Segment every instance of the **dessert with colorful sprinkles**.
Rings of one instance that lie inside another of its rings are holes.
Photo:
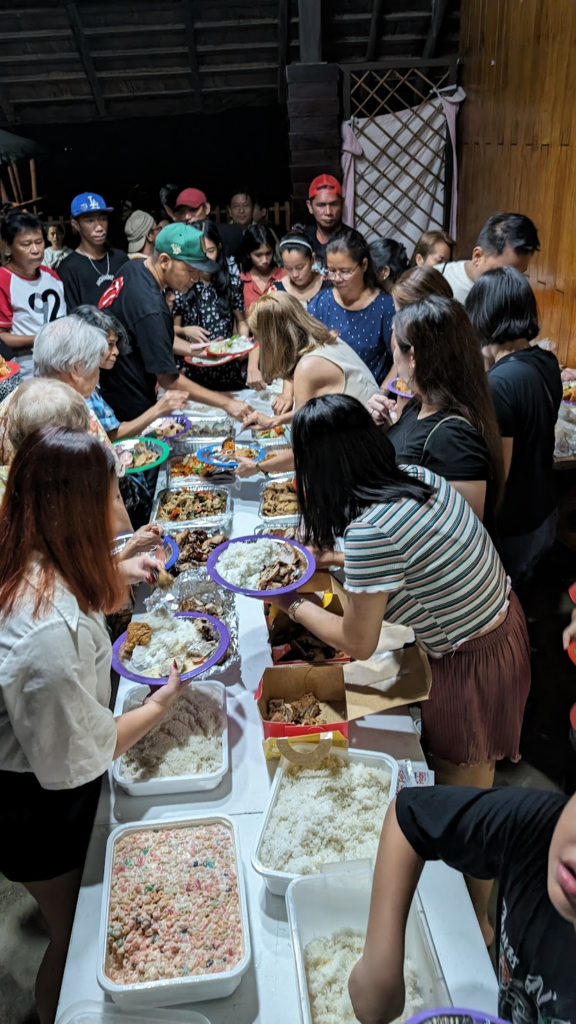
[[[218,822],[204,825],[158,827],[126,832],[115,844],[112,867],[105,974],[116,984],[125,985],[186,976],[214,975],[232,970],[244,956],[244,942],[233,836],[231,830]]]

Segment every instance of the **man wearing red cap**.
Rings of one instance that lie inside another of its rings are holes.
[[[310,185],[307,206],[309,213],[314,217],[315,223],[306,227],[306,231],[319,263],[325,265],[325,253],[326,247],[331,238],[344,226],[342,222],[342,187],[336,178],[328,174],[323,174],[316,177]]]
[[[211,206],[204,192],[196,188],[185,188],[177,197],[174,212],[174,221],[191,224],[208,219],[211,210]],[[236,258],[243,238],[243,230],[235,224],[219,223],[218,227],[226,257],[232,257]]]

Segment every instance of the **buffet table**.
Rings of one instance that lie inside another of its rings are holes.
[[[73,1006],[87,1000],[104,1006],[106,998],[97,983],[96,972],[103,869],[107,836],[118,823],[214,813],[230,814],[238,825],[248,900],[252,948],[252,962],[235,993],[227,999],[190,1004],[188,1008],[204,1014],[212,1024],[297,1024],[300,1019],[296,981],[285,900],[271,894],[249,861],[265,807],[277,761],[266,761],[262,749],[262,727],[254,696],[264,669],[272,663],[261,602],[240,596],[237,601],[241,667],[216,676],[227,688],[230,769],[216,789],[206,792],[146,798],[130,796],[109,779],[102,791],[79,899],[57,1015],[58,1024],[65,1024],[74,1018]],[[453,1004],[495,1013],[497,1005],[497,982],[462,877],[442,864],[428,864],[424,871],[419,889],[426,917]],[[350,746],[385,752],[400,760],[410,758],[415,769],[425,766],[418,736],[408,709],[402,708],[355,721],[350,727]],[[232,536],[248,536],[261,521],[256,514],[263,479],[254,478],[233,484],[234,515]],[[119,712],[128,689],[134,685],[121,678],[115,713]],[[173,1010],[161,1011],[168,1020]]]

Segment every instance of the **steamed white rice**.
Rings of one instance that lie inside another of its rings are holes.
[[[201,657],[208,659],[216,649],[218,641],[206,641],[201,636],[197,619],[187,618],[176,618],[164,608],[145,618],[152,631],[151,639],[147,645],[136,645],[126,664],[136,673],[154,678],[167,676],[175,659],[181,672],[193,669],[192,659]]]
[[[357,1024],[348,993],[348,981],[351,971],[363,953],[365,934],[361,931],[345,928],[327,936],[318,937],[307,944],[304,950],[304,958],[308,991],[311,1007],[313,1024]],[[406,958],[404,969],[406,992],[406,1002],[403,1014],[395,1023],[404,1022],[424,1008],[414,964]]]
[[[210,774],[222,768],[223,756],[222,736],[224,723],[223,708],[216,692],[190,685],[165,715],[163,720],[123,755],[120,767],[121,776],[129,781],[145,781],[152,778]],[[132,698],[126,711],[141,706],[141,701]]]
[[[346,760],[335,755],[329,755],[316,767],[289,766],[285,773],[261,843],[260,862],[268,869],[302,875],[317,873],[323,864],[346,861],[375,859],[385,814],[390,800],[390,775],[385,770]]]
[[[282,542],[264,539],[253,542],[245,542],[232,544],[219,556],[216,567],[220,575],[231,584],[249,590],[257,590],[260,576],[263,570],[276,561],[290,562],[293,553],[286,550],[286,546]]]

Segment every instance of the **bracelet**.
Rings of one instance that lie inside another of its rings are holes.
[[[287,612],[288,616],[292,621],[296,622],[295,616],[296,612],[301,605],[306,602],[306,598],[302,597],[298,597],[289,607]]]

